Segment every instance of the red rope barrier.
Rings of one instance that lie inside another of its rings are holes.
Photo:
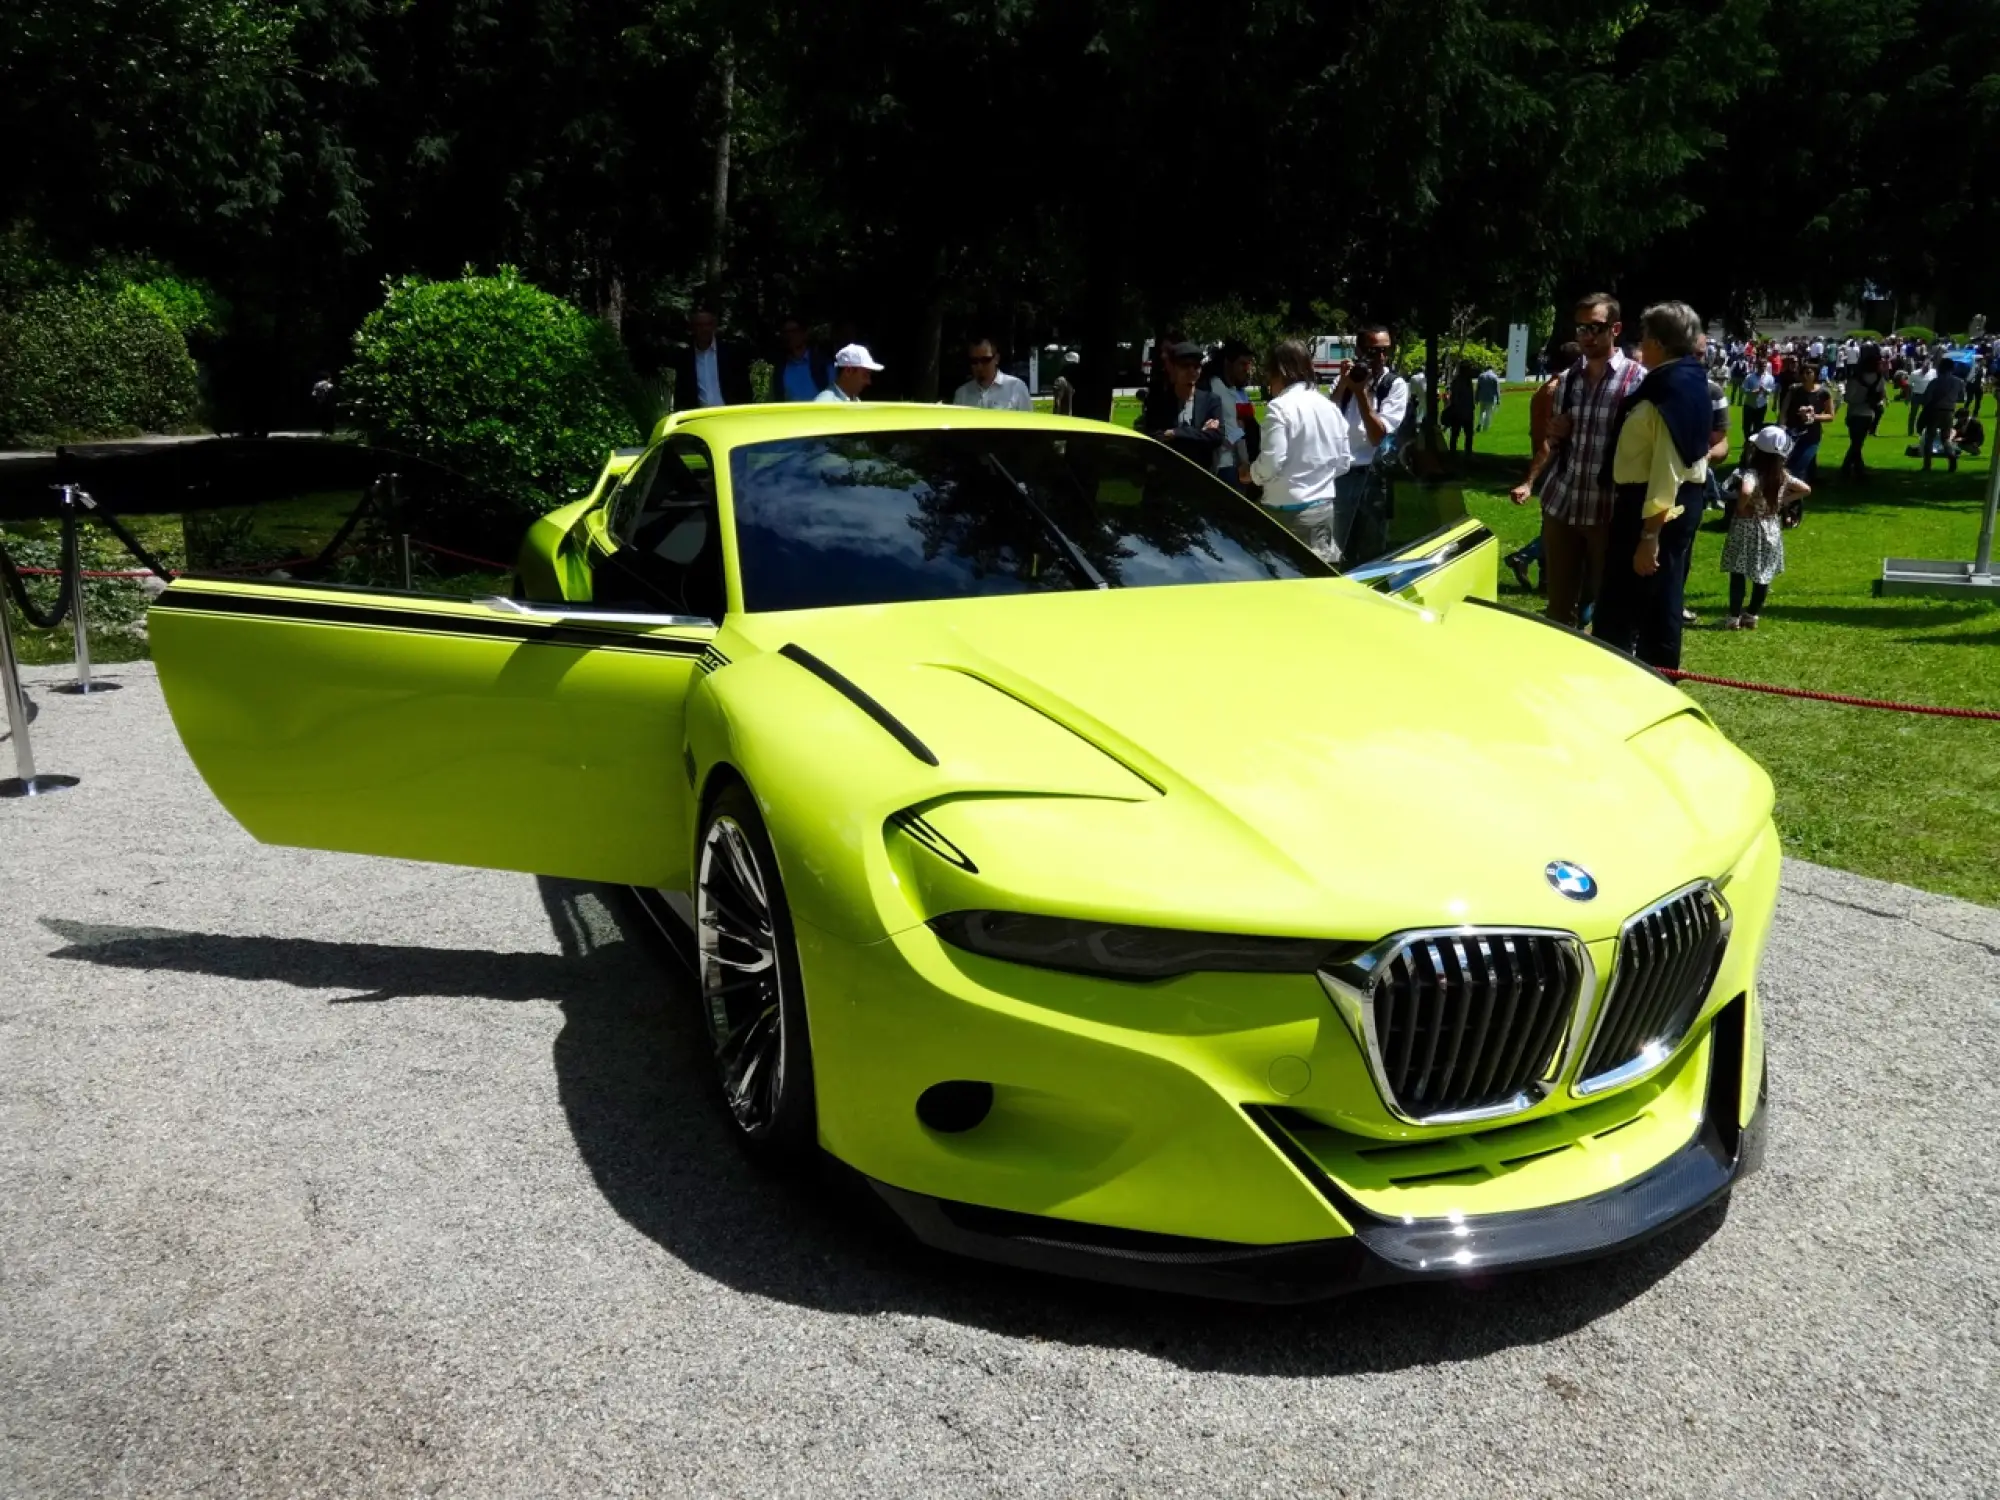
[[[242,567],[198,570],[209,576],[248,576],[321,561],[320,557],[313,555]],[[116,570],[99,570],[83,569],[80,575],[87,579],[134,579],[156,576],[150,569]],[[62,569],[23,566],[15,570],[23,576],[63,576]],[[331,561],[365,552],[367,548],[347,548],[324,560]],[[181,570],[169,573],[170,579],[186,576]]]
[[[418,539],[411,538],[412,545],[452,558],[476,564],[490,571],[511,572],[513,565],[484,558]]]
[[[2000,721],[2000,711],[1913,704],[1829,693],[1743,681],[1694,673],[1678,669],[1659,669],[1663,675],[1678,681],[1687,681],[1775,695],[1850,706],[1956,718]]]

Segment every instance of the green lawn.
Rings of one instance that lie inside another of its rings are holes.
[[[1921,475],[1919,462],[1905,457],[1905,410],[1894,407],[1864,451],[1874,473],[1862,483],[1844,483],[1833,473],[1848,445],[1843,421],[1833,423],[1805,524],[1786,535],[1787,570],[1774,584],[1757,632],[1715,629],[1726,608],[1726,578],[1718,566],[1724,531],[1714,517],[1701,532],[1690,581],[1689,604],[1703,619],[1686,637],[1684,667],[1693,672],[1873,698],[2000,710],[2000,608],[1976,603],[1872,596],[1884,556],[1968,559],[1975,547],[1988,461],[1962,462],[1959,476]],[[1695,684],[1687,688],[1735,739],[1770,769],[1778,788],[1778,819],[1789,853],[1867,874],[2000,906],[2000,859],[1994,843],[2000,824],[2000,722],[1944,719],[1846,707]],[[1532,506],[1514,507],[1505,494],[1525,464],[1527,400],[1510,393],[1480,447],[1505,456],[1464,462],[1468,505],[1513,548],[1534,536],[1539,522]],[[1503,601],[1533,609],[1539,602],[1503,575]]]
[[[1883,556],[1970,558],[1975,543],[1987,461],[1963,464],[1957,477],[1922,475],[1905,455],[1904,412],[1894,407],[1866,455],[1876,472],[1862,484],[1843,484],[1832,475],[1846,444],[1844,424],[1836,423],[1805,525],[1786,538],[1788,570],[1776,583],[1758,631],[1732,634],[1714,628],[1726,601],[1726,579],[1717,566],[1723,535],[1712,519],[1698,543],[1689,599],[1704,621],[1686,637],[1685,666],[1695,672],[1867,697],[2000,710],[2000,606],[1872,596]],[[1770,768],[1778,786],[1778,819],[1790,853],[2000,907],[2000,861],[1993,849],[2000,823],[2000,723],[1913,716],[1692,685],[1688,689],[1737,741]],[[1526,391],[1511,389],[1475,458],[1457,461],[1468,507],[1513,547],[1534,536],[1539,520],[1533,506],[1512,506],[1505,493],[1526,463]],[[314,551],[332,534],[355,497],[323,494],[263,506],[198,539],[230,556],[270,561]],[[106,663],[144,655],[143,641],[124,627],[144,612],[134,585],[108,582],[91,586],[93,655]],[[419,559],[419,587],[471,594],[505,590],[496,574],[455,574],[449,561]],[[142,538],[172,566],[186,562],[187,538],[177,516],[136,520]],[[54,632],[21,630],[24,659],[35,663],[70,660],[67,627]],[[352,581],[393,582],[390,560],[381,553],[345,564]],[[16,526],[3,538],[20,561],[24,546],[50,548],[48,529]],[[92,542],[91,566],[129,565],[106,538]],[[1539,604],[1503,576],[1502,600],[1527,610]],[[1114,414],[1126,426],[1138,415],[1129,399]]]

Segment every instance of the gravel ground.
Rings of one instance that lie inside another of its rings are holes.
[[[124,691],[85,701],[39,693],[39,759],[83,784],[51,800],[0,802],[0,1223],[0,1495],[1524,1495],[1991,1495],[2000,1484],[2000,1273],[1980,1245],[1999,1215],[1986,1146],[2000,1138],[2000,912],[1794,863],[1765,971],[1775,1111],[1767,1168],[1735,1202],[1620,1260],[1460,1289],[1405,1289],[1298,1310],[1259,1310],[1126,1295],[933,1257],[885,1230],[842,1191],[769,1184],[741,1166],[704,1099],[686,990],[617,896],[566,882],[258,847],[219,811],[178,747],[148,668],[120,666]]]

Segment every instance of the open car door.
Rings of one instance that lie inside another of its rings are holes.
[[[214,794],[246,829],[263,842],[668,888],[687,887],[692,796],[681,768],[685,697],[716,627],[710,620],[326,585],[180,580],[162,594],[149,614],[149,634],[169,708],[184,745]]]
[[[1395,547],[1386,556],[1345,571],[1347,577],[1439,612],[1467,596],[1496,600],[1500,545],[1494,533],[1476,518],[1466,516],[1411,542]]]

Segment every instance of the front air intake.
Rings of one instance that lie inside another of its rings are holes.
[[[1665,1061],[1686,1036],[1717,978],[1732,925],[1728,906],[1710,882],[1692,884],[1633,916],[1624,924],[1608,991],[1574,1091],[1580,1095],[1599,1093],[1637,1079]]]
[[[1435,1124],[1503,1117],[1529,1109],[1554,1088],[1570,1053],[1580,1006],[1593,987],[1588,957],[1580,941],[1568,934],[1537,930],[1453,929],[1399,934],[1340,969],[1322,972],[1322,980],[1362,1039],[1376,1083],[1390,1109],[1409,1123]]]

